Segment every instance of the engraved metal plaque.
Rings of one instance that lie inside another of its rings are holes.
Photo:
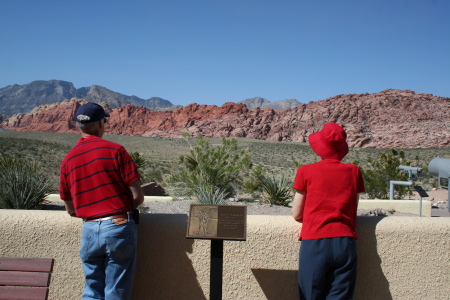
[[[247,207],[242,205],[209,205],[191,204],[189,214],[186,238],[205,239],[239,240],[244,241],[246,240],[246,225]]]

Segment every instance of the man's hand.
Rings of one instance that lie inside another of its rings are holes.
[[[73,203],[72,201],[64,201],[65,207],[66,210],[69,215],[73,217],[76,217],[76,215]]]
[[[132,194],[132,197],[133,209],[135,209],[144,202],[144,195],[139,180],[137,180],[132,183],[131,183],[129,187]]]

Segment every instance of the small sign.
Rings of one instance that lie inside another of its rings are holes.
[[[421,198],[422,197],[429,197],[429,196],[424,189],[420,186],[414,186],[415,190],[417,191]]]
[[[246,211],[247,207],[243,205],[209,205],[191,204],[189,213],[187,233],[186,238],[203,239],[239,240],[244,241],[246,240]]]

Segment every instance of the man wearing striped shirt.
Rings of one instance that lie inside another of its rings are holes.
[[[85,288],[81,299],[131,299],[136,262],[137,236],[136,226],[133,216],[133,210],[143,203],[144,197],[139,181],[140,177],[134,162],[124,147],[118,144],[102,139],[105,129],[105,124],[109,115],[99,104],[87,102],[76,110],[76,120],[81,133],[81,137],[73,149],[69,152],[61,163],[60,182],[60,197],[64,201],[67,212],[72,216],[83,218],[84,221],[80,249],[80,255],[85,276]]]

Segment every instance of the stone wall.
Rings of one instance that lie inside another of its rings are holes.
[[[359,256],[358,275],[355,299],[447,299],[450,292],[448,281],[450,274],[449,260],[450,238],[450,218],[384,217],[358,217],[357,230],[360,237],[357,243]],[[224,241],[223,299],[297,299],[296,272],[297,268],[299,243],[297,239],[300,225],[289,216],[248,216],[247,229],[247,241]],[[210,241],[186,239],[187,216],[179,214],[146,214],[141,216],[139,227],[138,265],[133,299],[209,299],[209,281]],[[78,253],[79,239],[82,223],[80,219],[72,218],[62,211],[34,211],[0,210],[0,234],[2,241],[0,245],[0,256],[33,257],[51,257],[56,259],[50,287],[50,299],[80,299],[84,281]]]

